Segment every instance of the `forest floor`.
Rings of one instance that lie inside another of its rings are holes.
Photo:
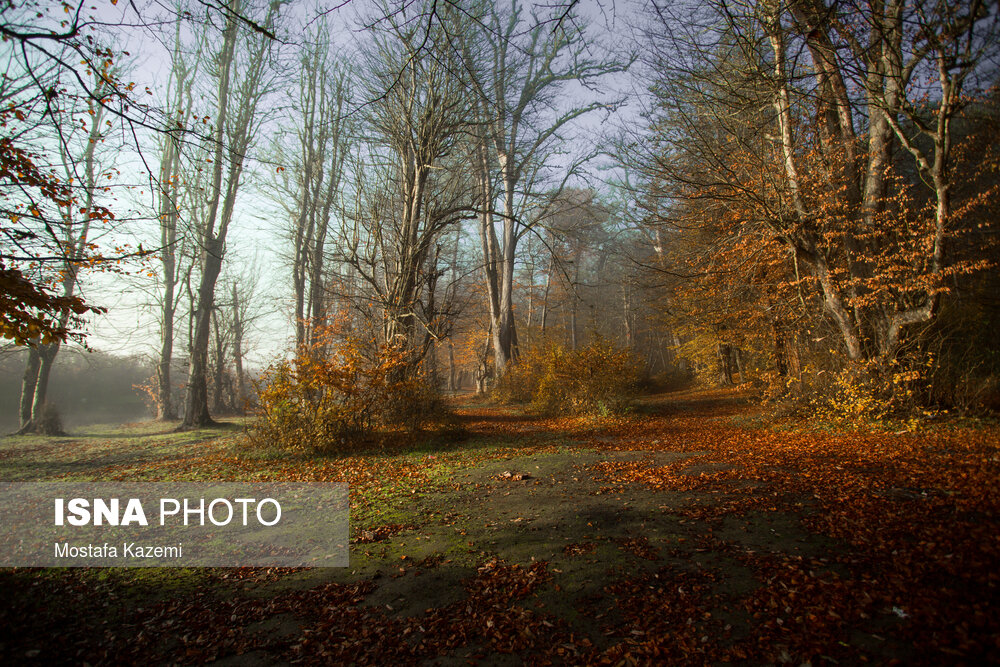
[[[455,406],[462,432],[350,456],[289,458],[248,451],[236,422],[215,430],[173,434],[162,423],[105,428],[66,438],[10,437],[0,440],[0,480],[220,480],[345,481],[351,483],[351,567],[306,569],[222,568],[0,569],[0,661],[45,663],[394,664],[839,664],[875,663],[962,664],[1000,662],[1000,569],[1000,427],[945,427],[922,433],[840,433],[767,423],[739,394],[723,391],[688,391],[649,397],[631,415],[613,420],[539,418],[519,411],[466,402]]]

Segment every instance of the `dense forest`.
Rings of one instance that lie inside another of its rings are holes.
[[[129,0],[10,0],[0,5],[0,652],[2,664],[629,665],[1000,664],[1000,425],[1000,7],[995,0]],[[159,508],[161,533],[147,533],[143,504]]]
[[[340,409],[352,402],[429,402],[434,394],[469,389],[511,400],[585,409],[618,405],[639,386],[695,381],[745,385],[775,404],[860,419],[980,411],[997,405],[997,174],[996,9],[991,3],[696,3],[623,9],[482,2],[355,6],[340,13],[280,3],[170,9],[28,4],[5,7],[3,226],[4,336],[27,349],[18,413],[21,432],[46,428],[51,370],[63,345],[86,340],[90,324],[114,317],[143,324],[152,374],[145,387],[158,419],[182,418],[185,428],[209,424],[215,412],[241,412],[256,400],[247,365],[248,339],[261,319],[282,319],[286,334],[269,333],[266,347],[278,361],[264,373],[265,411],[293,395]],[[142,294],[130,305],[104,303],[108,291]],[[583,373],[619,384],[584,387]]]

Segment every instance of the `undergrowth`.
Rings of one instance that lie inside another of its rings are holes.
[[[492,397],[501,404],[529,404],[533,410],[543,415],[568,414],[587,414],[601,416],[621,414],[631,409],[640,381],[639,364],[631,352],[616,346],[606,339],[598,338],[584,347],[572,351],[557,343],[546,343],[526,350],[517,362],[511,365],[493,388]]]

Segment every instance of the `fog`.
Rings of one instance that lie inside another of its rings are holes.
[[[49,403],[57,406],[64,429],[70,432],[81,427],[98,423],[126,423],[150,419],[151,412],[144,403],[137,388],[151,376],[152,368],[148,361],[132,356],[115,356],[98,351],[90,352],[66,349],[57,357],[50,382]],[[26,350],[9,350],[0,359],[0,433],[10,433],[18,428],[18,408],[21,380],[25,367]]]

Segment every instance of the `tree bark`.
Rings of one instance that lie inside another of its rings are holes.
[[[453,393],[459,389],[457,382],[457,371],[456,367],[453,341],[449,338],[448,345],[449,373],[448,390]]]
[[[197,294],[197,306],[194,312],[194,330],[189,367],[185,415],[181,429],[210,426],[215,424],[209,411],[207,377],[209,367],[208,358],[208,349],[211,326],[211,316],[214,309],[214,290],[221,268],[222,260],[221,243],[214,239],[205,242],[205,247],[202,251],[202,275]]]
[[[34,395],[32,400],[31,421],[36,432],[52,435],[62,434],[57,430],[53,431],[52,427],[45,418],[45,411],[47,403],[47,392],[53,364],[59,350],[60,346],[59,341],[39,347],[39,360],[38,375],[34,389]]]
[[[32,419],[32,406],[37,382],[40,363],[40,356],[36,345],[28,348],[28,356],[22,380],[19,410],[19,425],[18,434],[24,434],[34,431],[34,426]]]
[[[271,45],[269,38],[255,34],[256,48],[247,54],[247,69],[236,90],[233,85],[233,68],[239,32],[239,4],[229,12],[218,57],[217,115],[213,141],[214,148],[212,181],[209,191],[209,209],[200,231],[200,255],[201,275],[197,292],[184,419],[179,429],[186,430],[214,424],[208,406],[207,376],[208,370],[208,351],[212,314],[215,307],[215,287],[221,271],[227,233],[231,222],[242,175],[244,162],[254,131],[258,104],[263,94],[263,80]],[[265,25],[271,25],[279,7],[277,3],[270,6]],[[223,187],[223,161],[229,164]],[[231,118],[231,101],[235,103]]]
[[[87,104],[90,115],[90,127],[82,157],[83,171],[84,201],[70,206],[63,212],[64,222],[62,270],[62,293],[64,297],[73,297],[78,286],[80,266],[86,255],[91,220],[89,215],[93,209],[96,185],[96,149],[101,140],[103,128],[104,108],[92,101]],[[21,424],[19,432],[44,431],[50,427],[43,419],[51,370],[62,343],[57,340],[47,344],[37,343],[37,349],[29,354],[22,390],[20,410]],[[75,177],[76,159],[67,153],[68,147],[65,143],[60,143],[59,148],[67,179],[70,183]],[[69,322],[70,312],[63,312],[59,318],[59,328],[65,328]],[[76,207],[82,202],[79,221],[75,221]],[[104,90],[105,83],[99,77],[96,90]],[[30,398],[30,417],[25,421],[26,405]],[[29,379],[29,373],[35,373],[34,379]]]
[[[164,138],[159,177],[160,215],[160,259],[162,268],[163,290],[161,298],[160,347],[156,371],[156,420],[160,421],[177,419],[177,413],[173,398],[171,371],[177,298],[178,261],[177,232],[180,186],[181,143],[177,134],[180,128],[169,128],[168,133]],[[179,25],[173,55],[172,74],[176,87],[174,101],[175,111],[189,113],[192,105],[191,74],[181,54]]]
[[[236,394],[233,407],[236,413],[242,415],[245,411],[248,398],[246,388],[246,380],[243,365],[243,340],[245,323],[243,316],[237,284],[234,280],[232,287],[233,311],[233,357],[236,376]]]
[[[225,411],[226,406],[224,386],[225,364],[225,344],[224,335],[221,329],[218,314],[218,309],[213,309],[212,318],[213,329],[215,338],[215,363],[213,371],[213,403],[212,408],[217,414]]]

